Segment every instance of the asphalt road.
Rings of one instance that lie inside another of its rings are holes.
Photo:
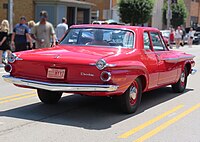
[[[189,76],[187,88],[183,94],[176,94],[172,93],[170,86],[146,93],[142,96],[142,102],[140,107],[136,113],[127,115],[120,112],[116,104],[115,100],[109,98],[91,97],[69,94],[64,94],[60,102],[56,105],[45,105],[41,103],[37,97],[35,90],[25,89],[19,88],[5,82],[0,77],[0,142],[132,142],[136,141],[157,142],[200,142],[200,77],[200,72],[198,72],[193,76]],[[186,46],[176,50],[181,50],[196,55],[195,59],[196,63],[196,69],[200,70],[200,46],[193,46],[193,48],[189,48]],[[0,74],[1,76],[6,73],[0,67]]]

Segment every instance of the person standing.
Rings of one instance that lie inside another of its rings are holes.
[[[175,32],[175,36],[176,48],[179,48],[180,46],[181,41],[182,39],[183,31],[182,31],[180,26],[178,26],[176,31]]]
[[[2,63],[2,56],[3,52],[4,52],[6,51],[8,55],[10,53],[10,49],[8,41],[9,24],[8,20],[4,20],[1,22],[0,29],[0,67],[4,66]]]
[[[27,25],[26,24],[26,20],[25,16],[22,16],[20,19],[20,23],[18,24],[14,27],[12,35],[11,42],[12,47],[14,47],[15,51],[15,52],[27,50],[27,40],[32,42],[32,41],[31,37],[29,33],[29,29]],[[32,44],[31,43],[30,48],[32,48]]]
[[[32,20],[28,22],[29,32],[30,34],[32,29],[35,25],[35,22]],[[32,45],[33,43],[32,49],[35,49],[35,40],[32,39]],[[30,50],[31,49],[30,46],[30,42],[28,40],[28,49]]]
[[[55,46],[56,44],[56,40],[55,31],[52,24],[51,23],[47,21],[48,15],[49,14],[45,11],[41,11],[40,14],[40,21],[38,23],[37,22],[33,28],[32,27],[31,34],[32,38],[36,41],[36,48],[52,47],[51,46],[51,37],[52,39],[52,46]]]
[[[194,34],[193,28],[190,28],[190,30],[188,34],[188,43],[189,47],[192,47],[193,42]]]
[[[172,50],[172,48],[174,41],[174,30],[175,29],[171,28],[169,38],[169,46]]]
[[[59,42],[60,38],[61,40],[62,38],[65,34],[68,29],[67,20],[67,19],[63,17],[62,19],[62,23],[58,24],[56,28],[56,36]]]

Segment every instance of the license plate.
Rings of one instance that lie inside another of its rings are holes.
[[[60,69],[48,68],[47,77],[47,78],[58,79],[64,79],[65,75],[65,69]]]

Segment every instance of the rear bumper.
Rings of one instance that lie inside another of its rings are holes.
[[[197,72],[197,69],[192,68],[190,74],[193,75]]]
[[[68,84],[52,83],[37,81],[24,79],[20,78],[16,78],[9,75],[5,75],[1,77],[3,77],[4,81],[18,85],[34,88],[38,89],[42,89],[52,91],[65,91],[74,92],[72,91],[81,92],[85,91],[90,92],[110,92],[115,91],[119,88],[118,87],[117,85],[102,85],[84,84]]]

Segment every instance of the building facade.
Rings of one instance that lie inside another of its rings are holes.
[[[95,20],[103,20],[112,19],[120,23],[120,19],[118,9],[118,4],[120,0],[19,0],[13,0],[13,14],[12,12],[13,20],[13,25],[19,22],[19,18],[22,16],[26,16],[27,20],[32,20],[39,21],[39,12],[42,10],[46,10],[49,14],[49,21],[55,26],[61,22],[62,17],[66,17],[68,21],[69,26],[75,24],[90,23]],[[187,27],[200,25],[200,0],[184,0],[188,13],[188,14],[185,26]],[[154,8],[152,14],[152,19],[150,20],[151,26],[161,29],[165,28],[162,21],[162,11],[164,0],[155,0]],[[0,0],[0,21],[4,19],[8,19],[9,7],[9,0]]]
[[[190,27],[190,26],[194,27],[200,25],[200,0],[185,0],[185,3],[187,8],[188,14],[186,22],[186,27]]]
[[[20,0],[20,3],[19,0],[13,0],[13,11],[12,15],[13,19],[13,23],[14,25],[19,22],[20,17],[23,16],[27,16],[25,17],[29,20],[34,20],[34,1],[32,0]],[[8,19],[9,9],[8,10],[9,4],[9,0],[0,0],[0,21],[4,19]]]
[[[17,23],[18,23],[21,16],[25,16],[29,22],[29,20],[39,21],[39,12],[42,10],[46,10],[48,13],[48,20],[55,26],[59,23],[60,23],[62,18],[65,17],[67,18],[69,26],[75,24],[90,23],[91,21],[91,10],[92,6],[95,6],[95,4],[87,2],[74,0],[19,0],[13,0],[13,11],[12,15],[13,19],[13,26]],[[0,3],[0,21],[4,19],[10,19],[8,18],[9,10],[9,0],[1,0]]]
[[[81,1],[91,2],[89,3],[93,3],[96,5],[92,7],[91,19],[92,21],[99,20],[105,20],[112,19],[118,22],[119,22],[120,18],[119,19],[118,8],[118,4],[119,0],[83,0]]]

